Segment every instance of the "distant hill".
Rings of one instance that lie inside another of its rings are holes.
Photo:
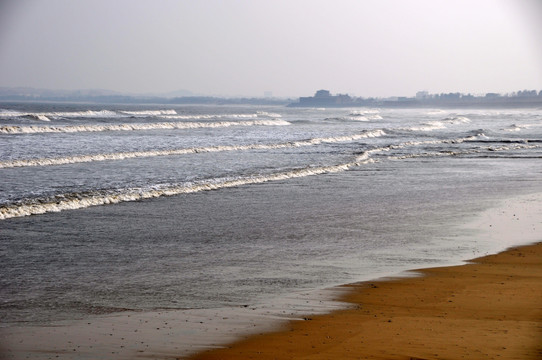
[[[114,91],[99,89],[66,90],[39,89],[28,87],[0,87],[0,96],[4,97],[7,96],[15,96],[38,97],[75,97],[98,96],[116,96],[121,94]]]
[[[25,87],[0,87],[0,101],[37,101],[77,102],[133,104],[229,104],[240,105],[244,104],[251,105],[286,105],[294,100],[292,99],[266,98],[228,98],[204,96],[196,96],[191,92],[187,90],[179,90],[171,92],[159,94],[125,94],[113,91],[98,89],[70,90],[60,90],[40,89]]]

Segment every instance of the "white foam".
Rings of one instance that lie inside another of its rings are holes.
[[[486,147],[474,149],[468,149],[456,151],[429,152],[410,154],[399,156],[390,156],[389,159],[392,160],[399,160],[415,158],[427,157],[450,156],[468,155],[473,154],[487,153],[487,151],[497,152],[502,151],[508,151],[529,149],[533,149],[542,148],[542,145],[515,144],[510,146],[490,147]]]
[[[427,115],[440,115],[446,112],[446,111],[439,109],[434,109],[436,110],[431,110],[426,112]]]
[[[187,129],[206,128],[215,128],[235,126],[273,126],[290,125],[289,122],[282,120],[273,120],[268,120],[241,121],[235,122],[228,121],[218,122],[177,122],[155,123],[131,124],[127,123],[121,124],[99,125],[78,125],[56,126],[0,126],[0,133],[5,134],[51,133],[65,133],[88,132],[119,131],[157,130]]]
[[[279,118],[283,116],[277,113],[271,113],[263,111],[258,111],[256,114],[260,117],[261,117]]]
[[[213,115],[165,115],[160,117],[167,119],[191,120],[205,120],[222,119],[226,118],[231,119],[254,119],[258,118],[258,114],[217,114]]]
[[[470,123],[472,121],[468,118],[463,116],[457,116],[453,117],[448,117],[443,119],[439,121],[432,121],[425,123],[425,124],[429,126],[433,126],[438,129],[445,128],[447,124],[448,125],[453,125]]]
[[[368,110],[359,110],[351,111],[348,118],[347,119],[360,121],[381,120],[384,118],[380,115],[380,111],[375,109],[370,109]]]
[[[28,159],[5,161],[0,162],[0,168],[61,165],[67,164],[91,162],[97,161],[118,160],[137,158],[161,156],[181,155],[197,153],[231,151],[290,148],[317,145],[323,143],[333,143],[354,141],[365,138],[372,138],[385,135],[385,132],[381,130],[373,130],[356,134],[338,137],[316,138],[307,140],[293,141],[284,143],[266,144],[257,144],[203,147],[184,148],[158,151],[152,151],[130,152],[103,154],[73,156],[69,157]]]
[[[15,118],[19,117],[36,120],[43,121],[50,121],[46,113],[22,113],[17,111],[11,110],[7,110],[4,109],[0,110],[0,117],[7,118]]]
[[[32,114],[27,116],[30,117],[30,118],[42,121],[45,121],[49,122],[50,120],[46,115],[38,114]]]
[[[417,131],[428,132],[432,131],[446,128],[445,124],[443,122],[439,121],[434,121],[430,122],[424,123],[419,126],[414,126],[406,128],[400,128],[397,130],[410,131]]]
[[[131,111],[127,111],[123,110],[118,112],[120,113],[135,116],[151,116],[170,115],[175,115],[178,113],[174,110],[151,110]]]
[[[135,117],[153,117],[171,119],[183,119],[187,120],[210,119],[245,119],[268,118],[281,118],[280,114],[261,111],[249,114],[221,114],[191,115],[183,115],[179,114],[173,109],[145,110],[119,110],[115,111],[109,110],[91,110],[71,112],[54,112],[32,113],[24,113],[12,110],[6,110],[4,109],[0,111],[0,116],[5,117],[27,117],[39,120],[53,118],[57,119],[68,118],[114,118]]]
[[[465,138],[416,142],[409,142],[372,149],[365,152],[356,157],[353,161],[341,164],[317,167],[307,167],[265,175],[258,175],[228,179],[214,179],[200,183],[162,186],[158,186],[148,189],[128,189],[111,192],[98,191],[85,193],[59,195],[49,199],[31,199],[26,202],[0,206],[0,220],[18,217],[91,207],[95,206],[142,200],[166,196],[171,196],[225,188],[283,180],[330,173],[334,173],[346,171],[353,167],[374,162],[371,156],[376,153],[389,151],[395,149],[424,144],[457,143],[477,138],[473,136]]]
[[[436,140],[418,141],[414,141],[406,142],[398,144],[393,144],[365,151],[359,158],[368,158],[372,155],[378,153],[384,152],[388,152],[393,150],[424,145],[450,144],[455,144],[462,143],[468,141],[473,141],[479,138],[476,136],[470,136],[468,137],[452,139]],[[389,157],[389,159],[398,159],[403,157]]]
[[[414,126],[406,128],[400,128],[397,130],[408,131],[422,131],[427,132],[435,130],[444,129],[449,125],[453,125],[469,123],[472,121],[468,118],[463,116],[458,116],[456,117],[448,117],[441,120],[431,121],[423,123],[418,126]]]
[[[259,111],[251,114],[216,114],[194,115],[166,114],[162,114],[160,117],[168,119],[193,120],[201,120],[224,119],[245,119],[268,118],[279,118],[283,117],[279,114],[274,113],[270,113],[263,111]]]
[[[364,110],[355,110],[350,112],[350,115],[354,116],[372,114],[379,114],[380,112],[380,110],[374,109],[368,109]]]
[[[466,123],[470,123],[471,121],[468,117],[462,116],[456,116],[452,117],[448,117],[442,120],[450,124],[457,124]]]
[[[506,128],[500,130],[512,132],[516,132],[520,131],[524,129],[528,129],[532,127],[542,126],[542,124],[512,124],[512,125]]]
[[[106,118],[121,117],[122,115],[114,111],[108,110],[101,110],[97,111],[91,110],[72,112],[54,112],[32,113],[26,113],[14,111],[7,110],[0,113],[1,117],[25,117],[40,120],[48,119],[44,121],[49,121],[50,118]]]
[[[230,179],[215,179],[211,181],[201,183],[166,186],[157,186],[151,189],[129,189],[113,192],[98,192],[60,195],[48,200],[39,200],[31,203],[0,206],[0,220],[18,217],[85,208],[93,206],[116,204],[124,202],[137,201],[165,196],[171,196],[248,185],[303,177],[345,171],[351,167],[361,165],[357,161],[343,164],[320,167],[309,167],[266,175],[260,175]]]
[[[330,121],[361,121],[365,122],[373,120],[383,120],[382,116],[381,116],[377,114],[371,115],[372,114],[358,115],[354,115],[350,114],[349,116],[335,117],[326,118],[325,120]]]

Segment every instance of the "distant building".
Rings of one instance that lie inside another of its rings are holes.
[[[486,93],[485,96],[485,98],[493,98],[493,99],[501,97],[501,95],[497,93]]]
[[[417,100],[423,100],[431,98],[428,92],[428,91],[418,91],[415,96]]]
[[[503,95],[496,93],[488,93],[481,95],[463,94],[458,92],[452,93],[430,94],[426,91],[418,91],[414,97],[363,98],[356,97],[352,97],[347,94],[342,94],[332,95],[329,90],[317,90],[314,96],[310,97],[300,97],[298,102],[291,103],[287,106],[296,107],[313,107],[317,108],[373,106],[374,107],[401,108],[424,107],[434,106],[454,108],[452,107],[494,107],[538,107],[542,106],[542,91],[532,90],[523,90],[511,95]]]
[[[330,90],[317,90],[314,96],[310,97],[299,97],[299,103],[295,104],[291,104],[291,106],[308,107],[337,107],[353,105],[355,104],[355,99],[346,94],[331,95]]]
[[[319,90],[315,92],[314,98],[317,98],[322,99],[326,98],[330,98],[331,96],[331,95],[330,91],[326,90]]]

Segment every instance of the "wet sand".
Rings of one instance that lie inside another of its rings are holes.
[[[448,359],[542,359],[542,243],[513,248],[502,253],[478,258],[465,265],[427,269],[417,271],[422,276],[347,285],[352,291],[341,300],[355,304],[355,308],[290,322],[279,331],[250,337],[223,349],[216,349],[198,354],[190,359]]]

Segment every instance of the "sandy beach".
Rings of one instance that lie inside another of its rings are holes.
[[[205,359],[538,359],[542,358],[542,244],[513,248],[499,254],[478,258],[465,265],[420,270],[418,277],[347,285],[352,291],[342,300],[355,304],[355,308],[290,322],[281,331],[250,337],[226,348],[205,352],[191,358],[200,360]]]

